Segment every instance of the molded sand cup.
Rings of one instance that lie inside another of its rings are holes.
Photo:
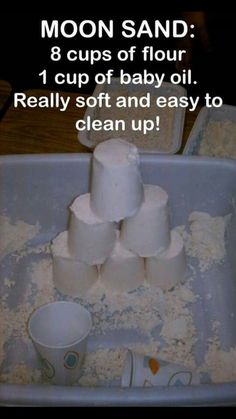
[[[144,283],[144,278],[145,274],[144,267],[144,259],[131,252],[124,248],[118,238],[114,248],[110,256],[100,268],[101,281],[105,284],[106,288],[120,292],[126,292],[131,291],[137,288]]]
[[[163,189],[156,185],[144,185],[144,200],[138,212],[134,216],[127,218],[122,222],[120,239],[123,245],[128,249],[142,257],[147,257],[154,256],[168,248],[170,244],[170,226],[169,219],[168,196],[166,192]]]
[[[168,362],[146,355],[139,354],[129,350],[126,357],[123,370],[121,382],[122,387],[140,387],[163,386],[183,386],[187,385],[200,384],[200,375],[190,370],[183,366]]]
[[[131,216],[137,212],[143,200],[144,195],[143,190],[143,185],[141,177],[138,150],[135,146],[122,139],[117,138],[105,141],[99,144],[95,149],[93,155],[92,177],[91,190],[91,207],[94,213],[106,221],[120,221],[126,217]]]
[[[90,265],[97,265],[104,262],[111,252],[114,246],[116,238],[116,227],[115,223],[105,221],[95,215],[90,208],[90,194],[88,193],[77,197],[70,208],[71,212],[68,236],[68,242],[69,250],[72,256]]]
[[[97,266],[91,266],[77,260],[73,259],[71,255],[69,254],[67,241],[68,235],[67,231],[61,233],[53,240],[51,248],[52,252],[53,260],[53,279],[55,286],[62,294],[69,295],[73,297],[83,297],[87,292],[96,282],[98,278],[98,271]]]
[[[84,357],[86,353],[88,335],[90,331],[92,324],[91,316],[89,312],[79,304],[72,302],[59,301],[43,305],[31,315],[28,325],[29,334],[39,355],[41,362],[44,375],[51,383],[62,385],[71,385],[79,378]]]
[[[183,281],[186,270],[186,260],[183,240],[179,233],[175,231],[171,231],[171,242],[169,247],[167,250],[155,257],[145,258],[146,275],[147,281],[153,286],[159,287],[165,291],[174,287],[179,283]]]

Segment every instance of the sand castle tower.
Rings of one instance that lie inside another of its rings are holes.
[[[70,208],[69,229],[56,237],[52,243],[53,267],[53,276],[55,285],[62,294],[82,297],[98,280],[102,281],[106,288],[119,292],[127,292],[136,289],[146,281],[153,287],[160,287],[164,290],[170,289],[183,280],[186,268],[184,246],[181,236],[170,228],[168,194],[160,187],[156,185],[144,185],[141,176],[139,155],[136,146],[122,139],[117,138],[105,141],[99,144],[94,151],[92,165],[91,192],[76,198]]]

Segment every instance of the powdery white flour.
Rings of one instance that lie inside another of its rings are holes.
[[[36,236],[40,229],[39,223],[32,225],[28,224],[21,220],[19,220],[13,224],[10,222],[9,218],[3,215],[0,215],[0,235],[1,239],[0,242],[0,261],[8,254],[19,250],[23,248],[26,243]]]
[[[189,216],[188,221],[190,233],[189,234],[184,226],[177,227],[177,231],[183,236],[187,255],[198,259],[200,271],[204,272],[208,269],[215,263],[221,263],[225,256],[225,242],[224,238],[226,226],[230,219],[230,215],[223,217],[211,217],[207,212],[198,212],[194,211]]]
[[[108,348],[101,345],[93,350],[87,355],[79,385],[90,386],[110,385],[113,381],[119,383],[127,347],[138,352],[153,355],[171,362],[182,364],[193,369],[196,367],[193,349],[198,337],[198,333],[194,321],[192,308],[198,296],[194,294],[191,288],[193,281],[197,280],[196,273],[192,268],[192,277],[187,278],[185,284],[180,284],[171,291],[165,292],[157,288],[152,290],[146,283],[138,289],[131,293],[115,293],[107,290],[99,280],[82,301],[77,299],[91,311],[93,319],[93,327],[92,334],[101,339],[116,329],[126,330],[130,334],[134,329],[137,333],[136,341]],[[13,226],[5,218],[5,238],[9,230],[12,239],[1,245],[2,258],[8,253],[14,252],[15,262],[20,261],[27,257],[33,257],[29,266],[27,285],[18,304],[12,307],[9,298],[20,280],[24,281],[24,277],[9,278],[0,276],[3,291],[0,303],[0,363],[2,367],[0,375],[0,382],[19,383],[17,384],[41,382],[40,370],[32,368],[26,361],[23,356],[14,363],[4,362],[8,355],[8,343],[22,341],[29,352],[33,354],[33,348],[26,329],[28,319],[33,310],[41,305],[59,298],[53,285],[52,276],[52,262],[49,254],[49,245],[45,244],[36,248],[26,248],[25,243],[39,231],[39,226],[29,226],[23,222],[19,221]],[[204,271],[217,263],[221,263],[225,255],[224,232],[228,217],[212,217],[208,214],[195,212],[189,216],[190,229],[187,233],[185,225],[178,228],[185,240],[188,255],[197,258],[201,270]],[[219,322],[214,322],[212,326],[213,337],[207,341],[208,347],[203,365],[198,366],[199,371],[207,371],[214,382],[223,382],[236,380],[236,347],[232,347],[227,351],[222,350],[218,335],[221,326]],[[17,240],[18,233],[21,240]]]
[[[219,121],[215,121],[211,120],[207,125],[203,133],[203,137],[201,142],[199,151],[199,155],[208,156],[223,157],[236,159],[236,123],[229,120]]]

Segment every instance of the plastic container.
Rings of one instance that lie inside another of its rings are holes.
[[[211,108],[203,107],[200,111],[197,117],[190,133],[183,152],[184,155],[199,155],[199,151],[200,147],[203,137],[204,131],[209,121],[224,121],[228,120],[236,123],[236,106],[224,105],[219,108]]]
[[[174,96],[178,97],[187,95],[186,90],[181,86],[172,84],[167,82],[163,82],[161,87],[157,89],[152,85],[135,85],[131,84],[120,86],[119,78],[112,78],[111,84],[97,85],[93,93],[93,96],[97,96],[102,92],[109,93],[113,93],[123,87],[131,95],[146,92],[151,92],[152,95],[165,97]],[[174,154],[178,152],[181,146],[185,115],[185,109],[179,107],[174,110],[174,113],[172,127],[170,131],[170,145],[167,150],[164,151],[159,148],[157,143],[156,147],[152,148],[138,147],[139,151],[145,153]],[[91,139],[89,131],[84,130],[78,133],[78,139],[80,143],[92,149],[98,144]],[[86,120],[88,116],[93,120],[99,108],[94,107],[92,108],[87,108],[83,119]],[[106,139],[118,137],[115,132],[111,132]],[[153,110],[153,119],[158,115],[158,109],[156,106]],[[135,117],[131,108],[128,111],[129,118]],[[130,137],[124,134],[124,138],[131,142]],[[143,112],[145,116],[145,108]],[[135,142],[134,140],[134,144],[137,145]]]
[[[60,232],[66,229],[68,220],[68,208],[73,199],[80,194],[88,192],[91,155],[66,154],[62,155],[5,156],[0,158],[0,177],[1,181],[0,200],[0,213],[9,216],[12,222],[21,218],[28,223],[35,224],[38,220],[42,228],[37,236],[31,243],[31,247],[48,242]],[[213,216],[235,213],[233,202],[236,198],[236,165],[234,161],[228,160],[178,156],[141,156],[141,167],[144,183],[160,185],[169,194],[172,227],[186,223],[190,212],[194,211],[207,211]],[[121,389],[121,387],[79,388],[75,386],[69,388],[61,386],[0,384],[0,404],[5,405],[96,406],[101,405],[140,406],[169,405],[236,405],[236,382],[217,384],[205,384],[181,387],[135,388]],[[194,282],[196,287],[194,291],[200,296],[194,304],[195,308],[193,315],[197,335],[200,339],[194,349],[196,359],[202,358],[207,345],[207,340],[211,335],[211,321],[220,320],[222,325],[220,336],[224,349],[236,344],[236,330],[235,326],[236,310],[236,262],[235,258],[236,238],[236,220],[234,215],[230,222],[227,235],[227,255],[223,263],[215,269],[211,270]],[[17,264],[15,256],[1,263],[0,295],[3,293],[3,278],[24,277],[20,286],[9,289],[11,303],[14,308],[22,299],[29,279],[28,275],[22,275],[32,262],[32,258],[40,258],[37,254],[28,256]],[[90,335],[88,343],[88,351],[95,348],[100,344],[110,347],[118,345],[128,347],[130,342],[135,340],[135,330],[125,334],[120,330],[113,330],[112,334],[98,340],[97,336]],[[17,361],[17,354],[23,353],[19,340],[10,339],[9,348],[14,348],[13,352],[9,351],[9,355],[4,363],[5,367]],[[28,357],[28,364],[32,365],[32,355],[26,352],[22,355]],[[205,297],[208,293],[212,294],[211,301]]]

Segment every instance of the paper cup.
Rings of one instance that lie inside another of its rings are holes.
[[[150,356],[137,353],[129,350],[126,357],[121,380],[122,387],[141,387],[164,386],[183,386],[187,385],[200,384],[200,375],[197,373],[190,370],[183,366],[161,360]]]
[[[144,195],[140,169],[139,157],[137,147],[122,139],[118,138],[105,141],[99,144],[96,148],[93,155],[92,177],[91,188],[91,207],[94,213],[106,221],[119,221],[136,213],[140,207]]]
[[[28,331],[41,361],[42,369],[44,377],[52,384],[65,385],[72,385],[79,377],[81,372],[81,368],[86,352],[88,335],[90,331],[92,324],[91,316],[89,312],[79,304],[72,302],[59,301],[44,305],[35,311],[30,317],[28,325]]]

